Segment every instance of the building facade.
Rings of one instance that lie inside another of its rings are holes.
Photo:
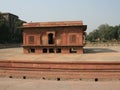
[[[87,29],[87,25],[83,25],[83,22],[81,21],[66,21],[62,22],[48,22],[30,23],[24,23],[22,28],[23,32],[23,49],[24,53],[39,53],[37,54],[46,53],[78,53],[83,53],[83,48],[85,41],[84,42],[85,30]]]

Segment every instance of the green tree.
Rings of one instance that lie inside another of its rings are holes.
[[[15,41],[18,42],[22,42],[22,30],[18,27],[22,26],[23,22],[24,21],[18,20],[15,22],[15,35],[14,35],[15,37]]]
[[[8,42],[9,40],[9,29],[6,23],[6,21],[0,12],[0,43]]]
[[[98,29],[94,30],[87,35],[87,40],[90,41],[99,41],[97,40],[102,41],[111,41],[116,40],[116,41],[120,40],[120,25],[116,26],[110,26],[107,24],[103,24],[99,26]]]

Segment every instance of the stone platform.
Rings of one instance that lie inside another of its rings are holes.
[[[0,76],[5,77],[14,78],[12,77],[33,78],[52,79],[62,80],[63,79],[78,79],[80,80],[85,78],[86,79],[93,79],[96,81],[98,81],[100,79],[115,79],[119,80],[120,76],[120,47],[106,47],[102,48],[92,47],[85,47],[84,52],[86,53],[82,54],[23,54],[23,52],[22,48],[14,48],[4,49],[0,49]]]
[[[14,48],[0,49],[0,60],[3,60],[1,61],[5,60],[20,61],[35,61],[39,62],[37,61],[43,62],[41,61],[57,62],[90,62],[88,61],[92,62],[90,61],[97,62],[120,62],[120,47],[118,46],[116,47],[99,47],[101,48],[97,47],[85,47],[84,50],[84,54],[24,54],[23,51],[22,47],[18,48]]]

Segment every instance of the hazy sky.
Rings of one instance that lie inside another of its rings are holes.
[[[92,31],[92,30],[97,28],[99,25],[107,23],[107,24],[112,25],[119,25],[120,23],[120,0],[0,0],[0,12],[9,12],[18,15],[20,19],[24,20],[28,22],[32,21],[34,22],[51,21],[68,21],[81,20],[85,23],[84,24],[88,25],[88,29],[87,30],[88,32]]]

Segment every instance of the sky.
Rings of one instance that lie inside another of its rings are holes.
[[[92,31],[102,24],[108,24],[113,26],[115,25],[119,25],[120,23],[120,0],[0,0],[0,12],[7,12],[12,13],[19,16],[19,18],[25,21],[30,22],[39,22],[56,21],[75,21],[82,20],[84,24],[88,26],[87,33],[88,31],[88,33]]]

